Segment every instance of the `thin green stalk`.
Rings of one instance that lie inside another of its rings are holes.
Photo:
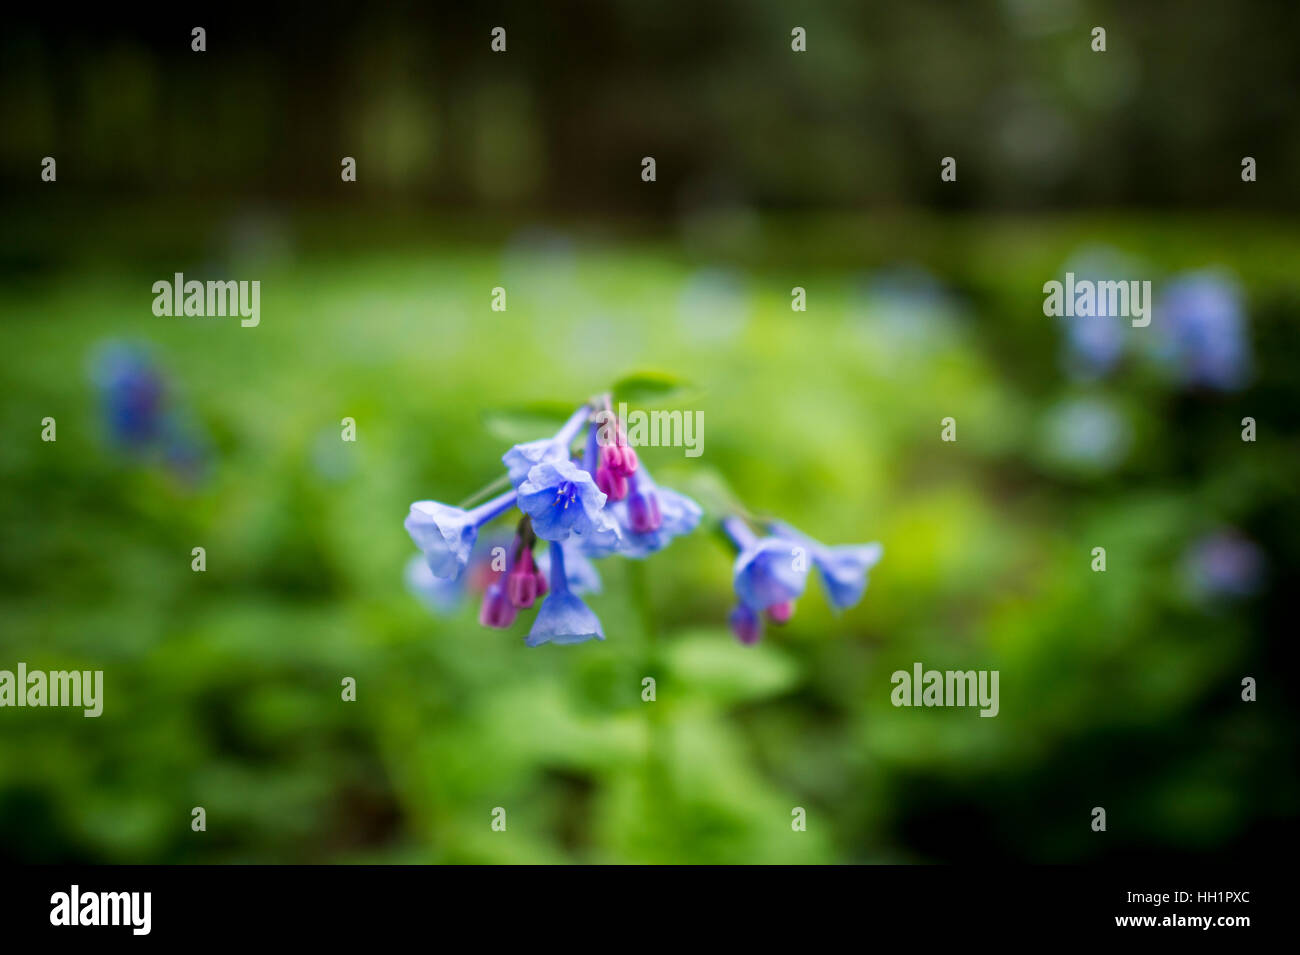
[[[510,486],[509,476],[503,474],[479,490],[473,493],[457,506],[463,510],[471,508],[499,492],[504,490]]]

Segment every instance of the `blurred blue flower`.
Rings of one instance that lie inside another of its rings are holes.
[[[423,553],[413,555],[405,567],[404,578],[408,588],[435,615],[443,616],[456,612],[468,591],[481,592],[509,566],[510,536],[498,533],[481,536],[474,546],[465,572],[453,577],[434,577]]]
[[[807,550],[800,542],[778,537],[758,538],[743,521],[735,517],[728,517],[723,522],[723,528],[739,550],[733,569],[733,584],[736,593],[751,610],[758,612],[792,601],[802,595],[805,588],[808,569]]]
[[[1117,368],[1130,342],[1130,316],[1111,314],[1109,295],[1097,295],[1092,304],[1094,314],[1062,316],[1057,319],[1063,329],[1064,343],[1062,362],[1066,374],[1075,380],[1089,382],[1106,377]],[[1131,277],[1149,272],[1149,266],[1115,248],[1103,245],[1087,247],[1074,251],[1062,268],[1061,274],[1074,273],[1076,286],[1084,282],[1095,284],[1108,281],[1128,281]]]
[[[1184,554],[1183,563],[1185,579],[1192,595],[1200,599],[1235,598],[1249,596],[1257,591],[1262,580],[1264,571],[1264,558],[1258,547],[1250,540],[1234,530],[1220,530],[1204,536],[1195,541]]]
[[[569,644],[583,642],[591,638],[605,640],[600,621],[595,614],[569,587],[563,548],[560,543],[552,541],[549,550],[551,576],[550,593],[544,598],[525,643],[532,648],[544,643]]]
[[[773,623],[782,624],[792,618],[795,602],[804,592],[810,561],[817,569],[831,605],[838,610],[852,606],[860,600],[867,586],[867,575],[884,553],[880,543],[829,547],[811,538],[787,524],[777,521],[768,522],[770,536],[759,538],[744,520],[731,515],[722,521],[722,528],[739,551],[733,569],[733,586],[741,603],[730,613],[728,621],[733,632],[742,643],[756,643],[762,632],[762,613]]]
[[[869,570],[877,564],[883,555],[883,546],[878,541],[860,545],[849,545],[829,547],[811,538],[789,525],[775,520],[768,527],[775,535],[802,543],[807,548],[818,571],[831,605],[838,610],[847,609],[860,601],[867,587]]]
[[[163,461],[174,475],[189,484],[197,484],[204,475],[209,456],[209,446],[202,428],[173,400],[163,372],[144,347],[120,342],[110,342],[99,347],[93,355],[90,364],[91,379],[96,389],[109,443],[125,451]]]
[[[1066,353],[1064,362],[1067,373],[1072,377],[1081,380],[1092,380],[1104,377],[1116,367],[1123,354],[1125,327],[1124,321],[1119,317],[1106,314],[1060,318],[1065,330]],[[1101,313],[1106,311],[1108,303],[1103,300],[1097,307]]]
[[[434,577],[423,554],[417,554],[412,556],[405,566],[404,578],[408,588],[433,612],[438,615],[446,615],[455,611],[461,603],[465,592],[465,574],[454,577]]]
[[[1109,401],[1098,397],[1083,397],[1070,399],[1057,403],[1046,412],[1042,424],[1043,439],[1039,447],[1048,462],[1066,469],[1083,472],[1106,472],[1121,464],[1128,454],[1132,441],[1132,429],[1127,418]]]
[[[518,492],[509,491],[469,511],[432,501],[417,501],[412,504],[404,525],[416,545],[423,551],[429,567],[435,577],[445,578],[458,576],[469,562],[470,554],[482,525],[514,507],[517,502]]]
[[[144,349],[122,343],[110,343],[102,348],[93,360],[92,377],[97,388],[110,439],[118,445],[132,449],[139,449],[149,445],[160,437],[163,431],[165,386],[162,374]]]
[[[929,354],[944,344],[951,344],[959,327],[957,321],[958,309],[956,301],[941,281],[925,268],[910,263],[880,270],[857,282],[850,303],[850,314],[861,317],[856,325],[890,356]]]
[[[1234,282],[1212,272],[1198,272],[1184,275],[1165,287],[1156,306],[1156,319],[1161,335],[1160,356],[1173,366],[1181,380],[1188,385],[1197,385],[1219,390],[1235,390],[1244,386],[1250,377],[1252,361],[1241,291]]]

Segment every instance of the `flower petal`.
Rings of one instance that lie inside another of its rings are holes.
[[[753,611],[762,611],[774,605],[798,598],[804,592],[808,567],[808,555],[801,544],[786,539],[770,537],[761,539],[738,554],[733,570],[735,591]]]
[[[408,589],[420,599],[429,610],[439,615],[447,615],[456,610],[461,603],[465,590],[463,577],[457,578],[440,578],[433,575],[423,555],[413,555],[404,568],[404,578]]]
[[[600,621],[580,597],[566,590],[556,590],[549,594],[543,601],[526,641],[527,646],[534,647],[545,643],[566,644],[580,643],[593,638],[603,640],[604,636]]]
[[[603,510],[607,497],[597,487],[588,472],[566,460],[543,461],[531,469],[526,480],[519,487],[519,507],[532,518],[533,529],[539,538],[550,541],[563,541],[572,533],[583,535],[605,531],[613,525],[609,517]],[[570,485],[574,497],[566,504],[556,504],[563,485]]]
[[[516,445],[504,454],[502,460],[507,468],[510,481],[516,489],[526,480],[532,468],[543,462],[565,460],[564,447],[551,438]]]
[[[479,530],[464,510],[432,501],[419,501],[412,504],[404,525],[416,545],[424,552],[429,568],[436,578],[456,578],[467,564]]]
[[[830,602],[836,609],[846,609],[859,602],[867,586],[867,573],[883,556],[883,546],[877,542],[864,545],[854,545],[815,549],[812,555]]]

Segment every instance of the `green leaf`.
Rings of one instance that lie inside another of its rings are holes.
[[[683,691],[714,702],[729,703],[767,698],[781,694],[795,685],[799,678],[798,666],[791,658],[770,642],[749,646],[740,645],[727,629],[710,628],[689,631],[669,638],[667,654],[668,669]]]

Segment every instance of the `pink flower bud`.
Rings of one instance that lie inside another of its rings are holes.
[[[502,581],[498,580],[485,591],[479,614],[480,624],[487,627],[502,629],[508,628],[514,621],[518,611],[508,597],[503,586]]]
[[[794,611],[794,601],[786,601],[771,606],[766,609],[767,616],[774,623],[779,625],[787,623],[792,616]]]

